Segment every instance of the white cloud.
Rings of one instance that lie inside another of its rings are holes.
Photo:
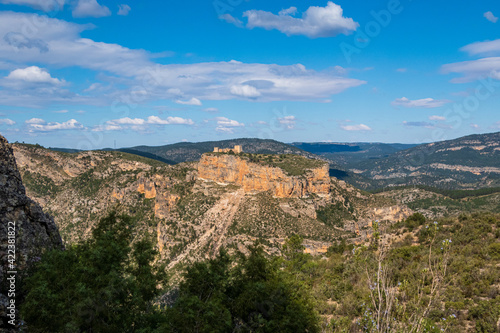
[[[477,124],[472,123],[470,124],[471,128],[478,129],[481,127]]]
[[[3,124],[10,125],[14,125],[16,122],[10,119],[6,118],[4,119],[0,119],[0,125]]]
[[[47,12],[49,11],[62,10],[66,0],[0,0],[0,4],[10,4],[17,5],[26,6],[41,10]]]
[[[189,100],[185,101],[180,100],[176,100],[176,103],[179,104],[188,105],[192,105],[201,106],[202,104],[202,102],[198,99],[193,97]]]
[[[92,27],[26,13],[0,12],[0,36],[13,33],[22,35],[25,28],[24,22],[44,22],[43,29],[35,29],[28,40],[14,39],[0,40],[0,62],[13,63],[37,63],[47,67],[54,66],[58,68],[79,67],[100,72],[101,78],[114,81],[118,85],[109,85],[105,91],[98,89],[99,85],[88,87],[97,93],[90,96],[71,95],[68,91],[49,94],[40,92],[36,97],[32,93],[24,95],[13,95],[8,90],[0,91],[0,98],[5,105],[40,106],[44,104],[64,101],[82,104],[87,103],[109,103],[110,96],[113,100],[124,93],[115,87],[119,85],[146,87],[147,95],[141,96],[141,103],[151,100],[166,99],[178,100],[190,96],[196,96],[198,100],[229,100],[237,98],[249,98],[230,92],[233,86],[249,86],[254,88],[243,88],[243,93],[250,91],[254,96],[256,89],[260,95],[254,99],[261,102],[290,100],[297,101],[321,101],[350,88],[365,84],[365,81],[349,78],[329,70],[321,71],[311,70],[300,64],[284,66],[273,64],[245,63],[236,61],[162,65],[153,63],[154,55],[143,50],[134,50],[118,45],[94,41],[80,36],[83,31]]]
[[[292,7],[285,9],[282,10],[277,14],[282,15],[292,15],[292,16],[296,14],[297,12],[297,8],[292,6]]]
[[[454,73],[458,73],[464,75],[461,77],[452,79],[450,82],[455,83],[465,83],[474,81],[479,79],[484,78],[489,76],[496,79],[500,79],[500,57],[491,57],[470,61],[466,61],[462,62],[443,65],[441,68],[441,72],[445,74]]]
[[[260,96],[261,94],[254,86],[246,85],[235,85],[231,86],[230,91],[233,95],[244,97],[253,98]]]
[[[215,120],[216,120],[218,125],[224,126],[235,127],[240,127],[245,126],[244,123],[241,123],[235,120],[232,120],[225,117],[216,117]]]
[[[122,4],[118,5],[119,9],[117,15],[123,16],[127,16],[131,10],[131,7],[129,5],[125,4]]]
[[[407,68],[399,68],[395,70],[398,72],[403,73],[407,72]]]
[[[492,56],[475,60],[446,64],[441,67],[441,72],[444,74],[455,73],[462,74],[462,77],[454,78],[449,82],[456,83],[465,83],[474,81],[488,76],[495,79],[500,79],[500,56],[500,39],[496,39],[498,40],[477,42],[469,44],[459,49],[472,55]]]
[[[73,17],[78,18],[94,17],[95,18],[110,16],[111,12],[108,7],[100,5],[96,0],[78,0],[78,4],[72,13]]]
[[[126,117],[107,121],[104,125],[95,126],[92,130],[97,132],[104,131],[123,130],[130,129],[136,131],[144,131],[148,129],[149,125],[194,125],[194,121],[190,119],[187,119],[179,117],[167,117],[165,120],[157,116],[150,116],[145,119],[139,118],[132,118]]]
[[[405,97],[404,97],[394,100],[391,104],[395,106],[400,106],[408,108],[435,108],[443,106],[445,104],[451,102],[447,100],[436,100],[431,98],[427,98],[415,100],[410,100]]]
[[[364,124],[361,124],[357,125],[342,125],[341,128],[347,131],[371,131],[372,129],[368,126]]]
[[[278,122],[283,125],[284,125],[286,129],[292,129],[295,127],[296,121],[296,117],[292,115],[288,116],[286,116],[278,118]]]
[[[22,69],[17,69],[12,72],[5,78],[9,80],[22,81],[30,83],[46,83],[55,85],[59,85],[65,82],[63,81],[52,77],[46,69],[43,69],[36,66],[33,66]]]
[[[33,118],[25,122],[27,124],[30,132],[38,131],[45,132],[59,130],[63,130],[84,129],[83,125],[74,119],[71,119],[67,121],[62,123],[56,122],[51,122],[47,123],[42,119],[37,118]]]
[[[234,133],[234,129],[238,127],[243,127],[246,125],[243,123],[241,123],[235,120],[232,120],[228,118],[224,117],[217,117],[214,119],[218,122],[217,123],[216,131],[221,132],[230,133]]]
[[[430,116],[429,115],[429,120],[440,121],[445,121],[446,119],[446,117],[434,115]]]
[[[46,123],[45,120],[38,118],[32,118],[30,119],[25,121],[26,124],[42,124]]]
[[[292,16],[296,13],[296,8],[292,7],[286,10],[282,10],[278,15],[268,12],[260,10],[251,10],[244,12],[243,16],[248,18],[247,28],[252,28],[259,27],[268,30],[275,29],[287,35],[304,35],[311,38],[328,37],[332,37],[341,34],[349,35],[360,25],[351,18],[343,17],[343,9],[338,5],[329,1],[325,7],[310,6],[303,14],[301,18],[296,18]]]
[[[498,40],[489,41],[477,42],[469,44],[461,48],[460,50],[468,53],[471,55],[491,55],[500,54],[500,39],[496,39]]]
[[[52,111],[53,113],[57,113],[62,114],[70,112],[67,110],[59,110],[57,111]]]
[[[498,21],[498,17],[495,17],[493,13],[490,11],[486,12],[483,15],[487,20],[493,23],[496,23]]]
[[[133,119],[128,117],[124,117],[124,118],[117,119],[106,122],[109,124],[118,125],[143,125],[147,122],[143,119],[139,118],[135,118]]]
[[[160,117],[156,116],[150,116],[146,119],[148,124],[168,125],[175,124],[190,125],[194,125],[194,124],[193,120],[179,117],[167,117],[167,119],[161,119]]]
[[[223,20],[228,23],[232,24],[238,27],[243,27],[243,22],[240,20],[234,17],[230,14],[227,13],[220,16],[219,15],[219,19]]]

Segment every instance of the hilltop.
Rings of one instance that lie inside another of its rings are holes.
[[[126,148],[126,152],[137,154],[146,153],[151,155],[147,156],[151,158],[158,157],[176,163],[192,161],[198,161],[203,153],[212,152],[215,147],[223,148],[231,148],[237,145],[242,146],[244,152],[255,154],[293,154],[303,156],[309,158],[317,158],[319,157],[301,149],[273,140],[267,139],[245,138],[238,139],[217,141],[197,142],[198,143],[184,142],[160,146],[139,146]]]

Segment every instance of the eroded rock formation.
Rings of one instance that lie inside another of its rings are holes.
[[[330,181],[328,165],[326,163],[322,167],[306,170],[305,174],[300,176],[289,176],[282,169],[250,162],[247,160],[234,155],[224,154],[204,154],[198,164],[198,175],[201,179],[214,181],[221,183],[233,183],[243,187],[245,192],[262,191],[270,191],[275,197],[284,198],[293,198],[304,197],[310,194],[327,195],[330,190]]]

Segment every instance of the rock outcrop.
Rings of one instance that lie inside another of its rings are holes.
[[[328,165],[326,163],[321,167],[308,169],[302,176],[291,176],[286,174],[282,169],[265,165],[254,163],[235,155],[225,154],[204,154],[201,159],[198,165],[198,177],[201,179],[214,181],[220,183],[233,183],[242,187],[245,192],[253,192],[270,191],[275,197],[284,198],[297,198],[304,197],[311,194],[326,195],[330,192],[330,181]]]
[[[2,268],[0,272],[1,287],[0,294],[0,331],[7,332],[13,327],[7,322],[11,319],[7,315],[11,312],[7,307],[13,298],[9,296],[10,285],[6,279],[12,275],[16,275],[16,310],[19,306],[18,302],[22,294],[20,288],[20,280],[29,264],[38,260],[40,255],[47,249],[54,248],[62,248],[63,244],[54,220],[48,215],[44,213],[39,205],[27,197],[12,149],[5,138],[0,135],[0,258]],[[16,325],[19,321],[19,317],[16,311]],[[18,273],[6,273],[14,271]]]

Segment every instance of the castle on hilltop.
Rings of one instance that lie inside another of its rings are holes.
[[[242,153],[242,146],[240,145],[235,145],[234,148],[224,148],[214,147],[214,151],[212,152],[219,153],[227,153],[232,151],[234,153],[239,154],[237,153]]]

